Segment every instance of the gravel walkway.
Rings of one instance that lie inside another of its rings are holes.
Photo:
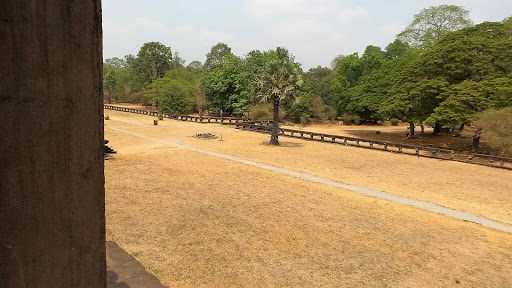
[[[360,186],[346,184],[309,174],[256,162],[241,158],[225,154],[218,153],[202,149],[188,145],[150,137],[137,133],[117,128],[113,126],[105,126],[110,129],[144,139],[164,144],[170,144],[183,149],[186,149],[213,156],[252,166],[282,174],[288,175],[306,180],[336,187],[353,191],[369,196],[407,205],[444,215],[457,219],[475,223],[487,227],[501,231],[512,233],[512,226],[508,225],[481,217],[465,212],[444,207],[424,201],[415,200]]]

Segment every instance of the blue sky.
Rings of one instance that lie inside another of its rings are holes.
[[[136,54],[144,42],[157,41],[169,46],[189,63],[195,60],[203,62],[211,47],[220,41],[229,45],[235,55],[242,56],[252,50],[269,50],[279,46],[288,48],[305,70],[318,66],[329,66],[332,59],[339,54],[347,55],[356,52],[362,53],[367,45],[376,45],[383,48],[394,40],[396,34],[403,30],[411,22],[414,15],[424,8],[445,4],[461,5],[470,12],[470,17],[476,25],[484,21],[500,21],[512,15],[512,2],[508,0],[454,0],[450,1],[404,0],[235,0],[144,0],[103,0],[103,32],[104,58],[119,57],[129,54]]]

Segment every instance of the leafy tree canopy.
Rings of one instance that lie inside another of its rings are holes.
[[[119,69],[127,67],[127,64],[125,60],[117,57],[112,57],[114,58],[109,58],[105,60],[105,63],[110,65],[115,68]]]
[[[165,76],[156,80],[151,84],[148,87],[145,92],[148,96],[158,98],[159,106],[159,111],[164,113],[183,114],[191,112],[195,101],[198,95],[198,88],[196,84],[197,76],[194,72],[184,68],[180,68],[174,69],[168,71]]]
[[[398,39],[395,39],[395,41],[386,46],[385,51],[385,57],[388,59],[395,59],[401,56],[407,52],[410,48],[409,44]]]
[[[231,52],[231,48],[227,45],[224,43],[219,42],[211,48],[210,53],[206,54],[206,58],[205,62],[203,66],[206,72],[212,72],[213,70],[222,68],[223,65],[225,60],[228,55],[233,55]]]
[[[202,70],[203,68],[202,63],[199,61],[194,61],[190,62],[187,66],[187,68],[200,69]]]
[[[429,119],[429,122],[439,122],[446,126],[452,126],[458,123],[470,122],[475,118],[475,114],[489,108],[498,108],[512,105],[512,39],[504,24],[487,22],[476,26],[464,29],[447,35],[434,49],[425,53],[424,72],[433,75],[438,75],[446,80],[450,86],[446,91],[437,97],[443,101]]]
[[[388,116],[394,116],[405,121],[419,123],[426,120],[430,125],[439,124],[452,127],[457,123],[464,123],[474,119],[474,114],[491,107],[501,107],[510,105],[510,80],[512,73],[512,40],[503,24],[486,22],[473,27],[466,28],[448,34],[431,49],[423,53],[420,57],[405,68],[398,78],[390,96],[383,108]]]
[[[414,16],[412,23],[403,31],[397,35],[397,38],[406,43],[414,47],[430,48],[444,36],[450,32],[456,31],[460,29],[468,27],[472,25],[472,21],[468,18],[469,12],[462,7],[453,5],[442,5],[438,6],[434,6],[424,9]]]
[[[104,92],[106,92],[109,104],[112,103],[112,98],[117,85],[116,72],[113,66],[109,64],[104,64],[104,71],[103,75],[104,85]]]
[[[310,90],[313,95],[319,97],[323,100],[324,103],[329,103],[331,99],[330,100],[331,83],[334,72],[330,68],[318,66],[317,68],[312,68],[307,71],[304,75],[304,80],[305,84]]]
[[[165,72],[171,68],[172,56],[171,48],[164,45],[158,42],[149,42],[144,44],[139,51],[136,58],[131,61],[137,76],[144,83],[151,83],[157,79],[165,75]]]

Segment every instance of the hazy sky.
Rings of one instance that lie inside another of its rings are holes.
[[[421,9],[442,4],[451,4],[461,6],[470,11],[470,17],[476,25],[484,21],[500,21],[512,15],[512,2],[508,0],[455,0],[451,1],[403,0],[212,0],[136,0],[102,0],[103,10],[104,58],[119,57],[129,54],[136,54],[144,42],[157,41],[171,47],[173,54],[176,50],[187,64],[195,60],[203,62],[211,47],[220,41],[230,46],[234,55],[243,56],[251,50],[269,50],[279,46],[288,48],[305,70],[319,65],[328,67],[332,59],[339,54],[347,55],[356,52],[362,53],[367,45],[376,45],[383,48],[394,40],[396,34],[404,29]]]

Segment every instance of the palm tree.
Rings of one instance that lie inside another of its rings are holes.
[[[279,133],[279,127],[278,116],[280,101],[285,99],[292,100],[296,97],[296,88],[302,85],[302,78],[296,66],[288,60],[282,59],[270,61],[257,77],[255,84],[256,92],[257,97],[263,102],[271,99],[273,103],[273,123],[270,144],[273,145],[279,145],[278,137]]]

